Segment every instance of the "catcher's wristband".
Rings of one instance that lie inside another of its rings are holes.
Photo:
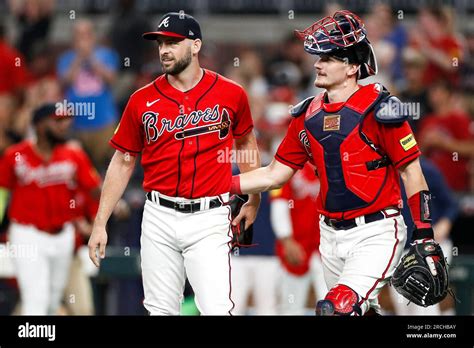
[[[408,203],[411,213],[415,227],[415,229],[412,240],[429,238],[433,238],[433,232],[431,222],[431,196],[430,192],[426,190],[422,190],[412,196],[408,199]]]
[[[231,186],[230,190],[230,194],[242,194],[241,188],[240,185],[240,176],[238,175],[236,176],[232,176]]]
[[[434,241],[434,233],[432,228],[426,228],[424,229],[416,229],[413,231],[412,238],[412,242],[416,243],[417,244],[421,243],[425,243],[428,241]]]

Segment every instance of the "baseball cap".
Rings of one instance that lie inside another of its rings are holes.
[[[49,103],[43,105],[39,107],[33,112],[33,116],[32,121],[35,125],[45,118],[56,115],[56,108],[55,104],[51,103]]]
[[[67,119],[72,117],[72,115],[68,113],[65,109],[58,105],[58,103],[47,103],[42,105],[33,111],[32,121],[35,126],[44,119],[50,117],[54,117],[58,120]]]
[[[181,38],[198,39],[202,39],[200,26],[198,22],[191,16],[183,13],[171,12],[164,15],[160,20],[157,30],[153,32],[147,32],[142,35],[143,38],[149,40],[156,40],[160,36],[165,36]]]

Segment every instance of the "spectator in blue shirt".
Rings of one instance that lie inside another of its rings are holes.
[[[95,32],[92,22],[85,20],[80,20],[74,25],[73,48],[65,52],[59,59],[57,68],[59,77],[65,88],[65,101],[61,105],[74,115],[74,127],[75,133],[91,156],[96,165],[101,166],[107,161],[111,152],[108,142],[113,133],[116,124],[118,111],[112,94],[111,87],[115,80],[117,71],[119,67],[119,57],[113,50],[97,45]]]
[[[402,63],[402,53],[408,42],[408,34],[404,26],[401,24],[405,18],[405,13],[399,10],[395,11],[391,8],[389,4],[381,2],[377,2],[372,8],[371,13],[377,20],[378,25],[377,29],[380,33],[383,40],[391,44],[395,49],[395,55],[390,65],[389,70],[390,76],[396,87],[400,88],[404,79]]]

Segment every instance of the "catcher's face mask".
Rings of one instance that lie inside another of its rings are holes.
[[[332,55],[338,58],[347,58],[350,63],[356,63],[361,65],[359,72],[359,78],[362,79],[377,73],[377,64],[373,49],[367,37],[366,30],[362,21],[358,16],[348,11],[338,11],[332,16],[328,16],[316,22],[302,31],[296,30],[295,35],[299,38],[304,41],[304,48],[306,52],[315,55],[327,54]]]

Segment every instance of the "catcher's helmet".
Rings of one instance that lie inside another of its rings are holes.
[[[359,77],[361,79],[377,74],[377,63],[373,49],[367,37],[367,32],[361,19],[356,15],[349,11],[344,10],[335,12],[333,16],[328,16],[316,22],[309,27],[301,31],[297,30],[295,32],[296,36],[304,41],[304,49],[309,53],[315,55],[327,54],[340,59],[347,59],[351,63],[360,64]]]

